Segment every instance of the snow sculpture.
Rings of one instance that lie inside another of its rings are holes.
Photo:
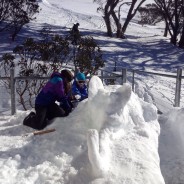
[[[95,129],[89,129],[87,135],[88,156],[92,169],[93,175],[96,177],[100,177],[106,174],[109,169],[110,163],[110,142],[108,129],[103,129],[99,134],[97,130]],[[105,116],[109,115],[108,116],[112,124],[122,124],[118,120],[114,114],[122,114],[122,110],[123,111],[125,106],[129,100],[131,95],[131,89],[130,85],[126,84],[122,85],[124,86],[119,87],[116,91],[109,94],[102,95],[101,98],[107,98],[102,101],[107,103],[103,103],[103,108],[102,108],[106,115],[102,115]],[[109,92],[105,92],[102,82],[97,76],[93,76],[89,85],[89,99],[92,101],[96,95],[98,95],[99,90],[103,93],[107,93]],[[100,125],[103,122],[99,122]],[[101,91],[104,90],[104,92]],[[99,95],[101,95],[100,92]],[[101,107],[98,108],[101,109]],[[103,120],[106,121],[108,120]]]
[[[103,91],[104,89],[104,87],[101,80],[98,76],[94,76],[90,79],[88,92],[89,94],[89,99],[91,99],[96,95],[98,91],[102,89]]]
[[[100,139],[99,136],[98,131],[94,129],[89,129],[87,135],[88,154],[88,156],[89,160],[92,167],[92,171],[94,176],[97,177],[103,176],[109,169],[110,159],[110,148],[109,146],[110,142],[109,137],[108,130],[104,130],[101,134]]]

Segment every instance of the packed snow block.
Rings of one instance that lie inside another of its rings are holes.
[[[184,183],[184,174],[183,176],[184,170],[184,120],[184,108],[173,108],[173,109],[163,115],[159,122],[161,123],[161,127],[162,131],[160,137],[161,138],[159,150],[160,156],[161,156],[162,164],[161,166],[163,175],[166,183],[173,183],[177,184]]]
[[[90,79],[88,91],[89,95],[89,99],[92,99],[96,94],[97,96],[98,91],[100,90],[104,90],[104,88],[103,84],[101,80],[98,76],[94,76]]]
[[[157,118],[157,108],[152,104],[145,102],[132,92],[129,84],[124,84],[123,86],[119,85],[113,86],[105,86],[103,90],[102,86],[97,91],[97,87],[88,103],[93,104],[91,107],[95,109],[100,109],[99,111],[102,116],[103,113],[103,118],[99,118],[98,116],[94,116],[94,121],[98,122],[103,125],[100,131],[89,130],[87,135],[88,153],[89,160],[94,174],[98,179],[96,179],[97,183],[102,183],[111,180],[111,183],[118,183],[118,181],[127,182],[133,184],[147,183],[148,184],[164,184],[164,180],[160,168],[160,161],[158,153],[158,137],[160,133],[160,127]],[[109,137],[110,143],[105,143],[110,147],[104,151],[108,154],[101,153],[100,137],[101,132],[105,128],[110,130],[111,134]],[[98,82],[95,78],[92,82]],[[90,85],[93,86],[100,86],[102,85]],[[109,178],[109,173],[112,178]]]

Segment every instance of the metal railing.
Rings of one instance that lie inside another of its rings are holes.
[[[98,70],[102,73],[99,75],[98,76],[102,79],[102,83],[104,79],[114,79],[121,78],[122,84],[127,82],[127,72],[131,72],[132,74],[132,89],[134,92],[135,80],[135,74],[144,74],[155,75],[165,77],[174,78],[176,79],[175,96],[174,105],[175,107],[179,107],[180,105],[181,87],[181,81],[184,77],[183,75],[182,77],[182,69],[177,69],[177,71],[176,75],[162,74],[164,73],[149,72],[138,70],[134,70],[123,68],[120,74],[115,73],[103,70]],[[24,77],[15,77],[14,74],[14,69],[11,69],[10,73],[10,77],[0,77],[0,80],[10,80],[11,102],[11,113],[12,115],[16,113],[16,101],[15,94],[16,96],[15,89],[15,84],[16,80],[34,80],[32,79],[41,80],[47,80],[50,78],[48,77],[40,77],[36,76]],[[107,73],[108,75],[104,74]]]
[[[143,74],[154,75],[164,77],[172,78],[176,79],[175,94],[174,106],[176,107],[180,107],[181,90],[181,82],[183,78],[184,80],[184,76],[182,76],[182,69],[180,68],[177,69],[177,71],[176,75],[172,74],[173,75],[169,74],[153,72],[150,72],[138,70],[129,69],[123,68],[121,74],[113,73],[112,73],[114,78],[121,77],[122,79],[122,84],[127,82],[127,72],[131,72],[132,74],[132,91],[134,91],[135,85],[135,74]],[[110,72],[102,70],[102,76],[104,75],[103,72],[105,72],[110,73]]]
[[[182,70],[183,69],[179,68],[178,67],[176,75],[166,74],[163,73],[149,72],[138,70],[130,70],[128,71],[132,72],[132,89],[134,92],[135,80],[135,73],[140,74],[142,73],[143,74],[155,75],[165,77],[172,78],[176,79],[175,94],[174,106],[176,107],[180,107],[180,103],[181,91],[181,81],[184,77],[183,75],[182,77]],[[126,70],[125,68],[124,70]]]

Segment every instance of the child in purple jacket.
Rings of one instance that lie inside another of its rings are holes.
[[[35,109],[36,113],[32,112],[24,119],[23,124],[27,126],[31,127],[35,129],[40,130],[44,128],[48,125],[48,121],[56,117],[62,117],[66,116],[71,112],[72,108],[71,104],[68,99],[67,94],[70,89],[68,89],[70,85],[70,83],[73,79],[73,74],[68,70],[62,70],[61,73],[55,72],[52,74],[50,79],[42,89],[41,91],[36,98],[35,103]],[[64,109],[55,103],[56,101],[61,102],[65,108]]]

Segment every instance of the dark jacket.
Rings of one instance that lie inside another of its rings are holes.
[[[77,32],[78,33],[79,32],[78,28],[78,24],[74,24],[73,28],[72,29],[72,33],[76,33]]]

